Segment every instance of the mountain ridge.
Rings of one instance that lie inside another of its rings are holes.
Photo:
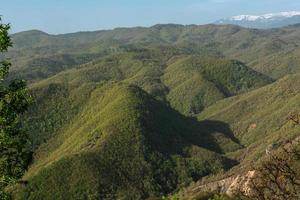
[[[233,24],[248,28],[268,29],[273,28],[278,28],[291,25],[300,23],[300,12],[298,11],[289,11],[287,12],[271,13],[260,15],[239,15],[231,17],[218,20],[213,23],[218,24]]]
[[[300,44],[299,38],[297,36],[300,31],[299,26],[294,25],[279,29],[264,30],[250,29],[243,28],[235,25],[206,25],[200,26],[192,25],[188,26],[166,25],[159,25],[159,27],[131,29],[117,29],[112,31],[81,33],[68,35],[35,37],[31,40],[21,34],[16,35],[12,38],[16,46],[8,51],[8,56],[12,59],[13,65],[11,76],[17,78],[25,79],[31,82],[37,79],[31,75],[34,74],[38,78],[40,75],[47,77],[60,71],[65,68],[61,64],[65,63],[64,59],[58,66],[53,69],[48,64],[56,60],[58,56],[74,60],[79,63],[86,63],[100,57],[116,53],[127,51],[143,51],[146,49],[158,50],[162,53],[177,54],[196,54],[221,56],[241,61],[253,69],[274,79],[280,78],[289,73],[295,73],[300,72],[298,62],[299,52],[297,48]]]

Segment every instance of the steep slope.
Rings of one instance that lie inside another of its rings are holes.
[[[25,186],[20,185],[15,193],[15,199],[70,199],[74,198],[81,199],[117,199],[125,197],[131,199],[137,199],[166,194],[181,186],[185,185],[206,175],[230,168],[235,162],[221,155],[223,152],[236,150],[242,147],[231,134],[225,123],[214,121],[199,123],[193,119],[187,118],[156,100],[137,87],[118,83],[98,87],[91,93],[91,97],[81,113],[76,116],[70,123],[66,124],[60,132],[46,143],[36,152],[35,161],[25,176],[29,184]],[[208,124],[215,124],[214,128],[210,130],[204,128]],[[217,143],[218,140],[226,141],[226,146]]]
[[[86,103],[92,90],[94,89],[95,85],[104,84],[109,81],[121,81],[141,74],[139,85],[151,92],[159,91],[164,89],[161,85],[155,86],[155,77],[151,75],[157,71],[154,67],[161,68],[157,60],[152,60],[150,56],[149,59],[146,63],[138,56],[143,54],[130,53],[132,54],[126,53],[121,55],[106,57],[86,64],[74,69],[66,70],[54,76],[32,84],[31,86],[31,90],[35,100],[34,104],[24,118],[24,125],[31,135],[34,146],[37,146],[55,135],[62,126],[73,118],[82,108]],[[150,77],[141,73],[141,71],[147,71],[151,72]],[[130,82],[137,83],[136,78],[129,81]],[[158,88],[155,90],[152,88]]]
[[[300,74],[287,76],[274,83],[256,90],[240,95],[222,100],[211,106],[198,115],[198,120],[215,120],[227,123],[231,129],[234,136],[239,139],[244,148],[227,154],[228,157],[238,160],[239,164],[227,172],[205,179],[191,185],[184,191],[180,192],[177,196],[183,199],[188,199],[195,198],[204,194],[209,191],[220,192],[225,192],[230,189],[230,186],[235,187],[239,184],[244,184],[243,179],[253,172],[253,168],[257,166],[267,156],[267,152],[274,151],[286,144],[290,142],[299,141],[299,137],[300,127],[288,119],[291,114],[300,114]]]
[[[164,84],[169,88],[169,92],[167,98],[171,105],[173,107],[182,113],[189,114],[196,114],[202,111],[206,107],[221,99],[232,96],[255,89],[272,82],[271,79],[250,69],[241,62],[214,57],[202,56],[187,56],[185,57],[175,58],[169,62],[162,79]]]
[[[22,117],[23,126],[28,133],[34,150],[41,144],[45,142],[58,132],[60,129],[82,110],[91,93],[95,87],[95,84],[91,83],[82,84],[82,85],[74,87],[62,82],[49,82],[51,83],[39,84],[32,86],[31,91],[34,101],[28,112]]]
[[[213,57],[191,56],[187,56],[183,55],[178,57],[168,56],[156,51],[145,50],[140,52],[126,52],[104,57],[72,69],[66,70],[54,76],[32,84],[31,87],[35,102],[25,117],[24,125],[31,134],[33,145],[35,147],[47,140],[59,130],[63,124],[71,120],[74,115],[79,112],[89,96],[95,85],[102,84],[111,81],[120,81],[138,86],[156,98],[171,105],[171,107],[184,114],[190,116],[198,113],[208,106],[223,98],[249,91],[270,83],[272,80],[266,76],[252,70],[240,62]]]
[[[247,147],[245,160],[250,162],[257,159],[260,155],[264,154],[266,147],[275,143],[278,143],[289,138],[293,138],[297,133],[298,128],[293,126],[287,119],[292,113],[299,113],[300,109],[299,101],[300,95],[299,82],[300,74],[288,76],[272,84],[251,92],[224,100],[219,101],[219,102],[203,111],[198,117],[199,120],[207,119],[214,120],[219,120],[229,124],[233,131],[235,136],[240,139],[241,143]],[[243,156],[243,152],[241,152],[240,156]]]

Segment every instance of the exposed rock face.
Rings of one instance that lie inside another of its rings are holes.
[[[244,195],[251,196],[252,189],[251,188],[252,180],[256,177],[257,173],[257,171],[253,170],[251,170],[244,173],[238,175],[234,175],[223,179],[221,180],[210,182],[193,187],[192,189],[188,191],[189,195],[195,195],[207,192],[211,192],[224,193],[230,196],[234,195],[237,192],[242,192]],[[281,144],[271,144],[266,147],[266,154],[267,158],[269,156],[280,147],[282,147],[286,149],[290,149],[295,145],[299,145],[300,143],[300,137],[295,137],[295,138],[288,140]]]
[[[232,195],[237,191],[242,191],[244,194],[249,195],[251,192],[251,181],[255,176],[255,171],[249,171],[246,173],[247,174],[242,176],[238,175],[226,191],[226,194],[231,195]]]
[[[249,125],[248,130],[249,131],[250,131],[257,128],[257,124],[255,123],[253,123]]]
[[[242,191],[246,194],[250,194],[251,191],[250,184],[255,175],[255,171],[248,171],[246,174],[234,176],[229,177],[221,180],[208,183],[194,188],[191,192],[197,194],[195,193],[208,192],[214,192],[225,193],[229,195],[233,195],[236,191]]]
[[[228,178],[217,181],[212,182],[202,185],[201,185],[197,187],[192,190],[192,193],[211,192],[213,192],[217,191],[221,193],[226,193],[227,191],[235,180],[236,180],[236,177],[228,177]]]

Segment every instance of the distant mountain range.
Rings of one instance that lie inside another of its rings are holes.
[[[219,20],[214,23],[217,24],[231,24],[238,25],[243,27],[252,28],[266,29],[271,28],[277,28],[295,24],[300,23],[300,12],[298,11],[292,11],[288,12],[272,13],[261,15],[256,16],[254,15],[241,15]]]

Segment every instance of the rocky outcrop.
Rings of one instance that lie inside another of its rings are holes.
[[[191,193],[195,194],[205,192],[212,192],[225,193],[229,195],[232,195],[238,191],[242,191],[246,194],[249,194],[251,189],[250,184],[252,179],[255,175],[255,171],[248,171],[248,172],[242,175],[231,176],[224,179],[200,185],[196,187],[191,190]]]

